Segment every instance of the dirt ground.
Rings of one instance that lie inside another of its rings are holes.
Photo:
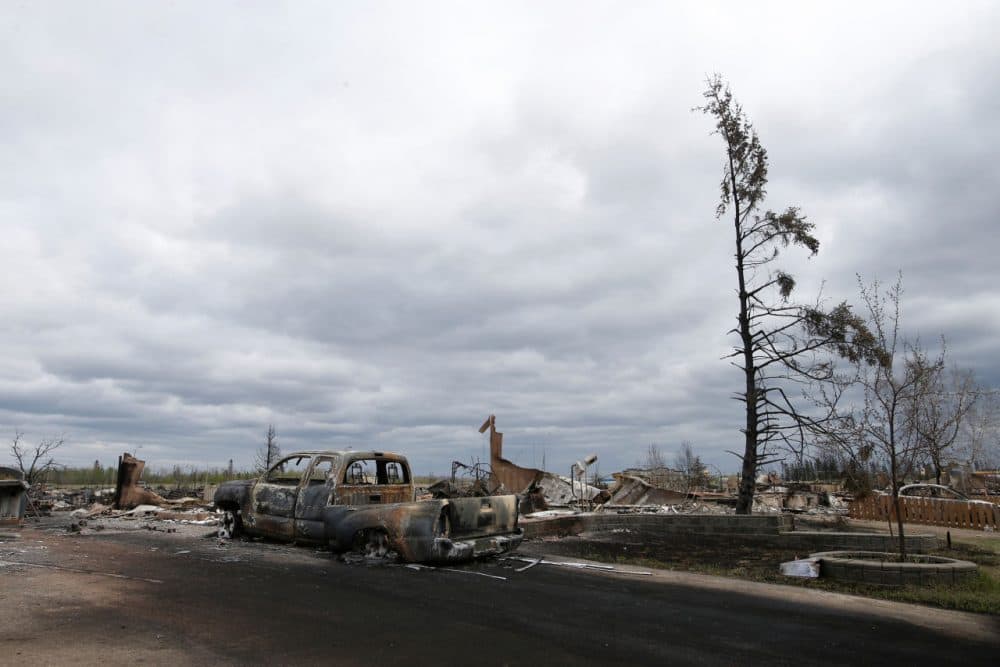
[[[348,564],[321,550],[262,542],[219,541],[210,527],[176,526],[176,532],[146,530],[134,522],[76,535],[57,523],[21,529],[19,540],[0,542],[0,664],[237,664],[440,665],[635,664],[862,664],[886,662],[993,664],[1000,647],[1000,628],[995,618],[697,574],[624,567],[614,574],[540,565],[518,572],[527,563],[494,561],[455,568],[413,569],[403,566]],[[526,552],[544,552],[544,543],[525,545]]]

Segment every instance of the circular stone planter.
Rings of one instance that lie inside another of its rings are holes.
[[[918,554],[908,555],[905,562],[899,562],[897,554],[886,552],[862,551],[831,551],[811,554],[811,558],[817,558],[821,562],[820,576],[837,581],[893,586],[914,585],[953,585],[976,575],[978,568],[975,563],[943,557]]]

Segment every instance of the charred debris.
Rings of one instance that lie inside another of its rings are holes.
[[[490,415],[480,428],[480,433],[489,433],[490,462],[452,462],[451,478],[432,485],[427,491],[435,497],[483,496],[500,493],[516,493],[520,499],[519,511],[527,519],[577,512],[730,514],[735,506],[738,481],[735,476],[721,477],[716,488],[686,488],[678,481],[679,471],[668,469],[650,469],[634,468],[614,473],[609,480],[587,482],[587,470],[598,458],[592,454],[573,464],[567,475],[517,465],[503,456],[503,433],[496,429],[496,416]],[[754,511],[758,513],[795,513],[846,514],[849,497],[838,484],[814,482],[785,482],[773,474],[758,477]]]
[[[732,514],[735,503],[737,480],[720,476],[717,488],[692,488],[680,491],[663,472],[635,468],[614,473],[609,479],[587,481],[588,468],[597,460],[595,455],[585,456],[564,474],[518,465],[503,456],[503,433],[497,430],[495,415],[488,416],[479,431],[489,434],[489,462],[453,462],[450,478],[416,489],[416,500],[488,497],[515,493],[520,517],[527,522],[570,514],[592,513],[645,514]],[[152,489],[141,480],[146,462],[127,452],[120,455],[114,488],[50,488],[43,485],[30,488],[16,469],[0,467],[0,526],[19,526],[26,520],[67,511],[71,517],[69,529],[77,533],[102,530],[102,519],[134,521],[151,530],[170,531],[173,523],[223,527],[224,514],[214,505],[215,485]],[[809,513],[846,515],[849,497],[833,484],[784,482],[773,475],[762,475],[757,481],[755,513]]]

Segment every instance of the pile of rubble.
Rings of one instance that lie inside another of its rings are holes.
[[[112,507],[96,503],[90,507],[73,510],[70,514],[71,520],[68,528],[71,532],[86,533],[100,531],[110,528],[120,529],[131,527],[149,530],[163,530],[167,532],[176,532],[170,527],[177,524],[207,526],[217,526],[220,522],[217,513],[204,505],[185,508],[166,508],[156,505],[142,505],[126,510],[117,510]]]
[[[515,493],[523,498],[520,508],[522,515],[529,518],[551,516],[571,511],[598,511],[624,513],[727,514],[734,513],[737,499],[733,483],[721,492],[692,489],[681,491],[658,485],[656,475],[649,475],[639,468],[613,474],[614,481],[605,489],[586,484],[579,478],[564,477],[539,469],[519,466],[503,457],[503,434],[496,430],[495,416],[491,415],[479,430],[483,433],[489,430],[490,446],[490,466],[485,470],[478,464],[472,467],[477,471],[476,484],[482,495]],[[753,508],[754,513],[793,513],[845,515],[851,497],[841,492],[839,485],[818,482],[784,483],[771,473],[758,479]],[[443,483],[441,498],[465,494],[461,485],[455,483],[454,474],[452,484]],[[585,464],[575,464],[574,470],[582,470]]]
[[[482,470],[480,465],[461,466],[479,471],[476,483],[485,495],[507,493],[516,493],[521,497],[520,512],[527,518],[541,518],[582,511],[597,511],[623,513],[725,514],[732,513],[736,498],[730,494],[701,491],[682,492],[657,486],[638,471],[621,472],[613,474],[614,482],[606,489],[584,483],[582,476],[567,477],[538,469],[519,466],[503,457],[503,434],[495,429],[495,416],[491,415],[481,427],[480,432],[490,431],[490,464],[488,470]],[[453,497],[464,494],[462,485],[453,483],[441,483],[437,490],[456,495],[443,495],[435,497]],[[596,457],[590,457],[574,465],[571,474],[583,471]]]
[[[50,516],[55,512],[69,511],[70,521],[68,530],[83,533],[128,526],[157,530],[156,523],[168,524],[163,529],[171,533],[170,524],[182,524],[211,526],[219,523],[210,498],[205,497],[210,490],[202,489],[162,489],[152,490],[144,487],[140,482],[145,463],[126,452],[120,458],[115,488],[51,489],[43,486],[32,488],[25,494],[21,518]]]
[[[796,513],[846,515],[852,496],[842,491],[839,485],[822,482],[784,482],[773,475],[761,476],[754,498],[753,511],[763,513],[789,512]]]

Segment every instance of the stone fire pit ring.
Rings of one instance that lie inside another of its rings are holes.
[[[976,576],[979,571],[976,563],[944,557],[919,554],[908,555],[905,562],[898,562],[898,554],[872,551],[829,551],[811,554],[811,558],[819,560],[821,577],[839,581],[888,586],[919,585],[954,585]]]

